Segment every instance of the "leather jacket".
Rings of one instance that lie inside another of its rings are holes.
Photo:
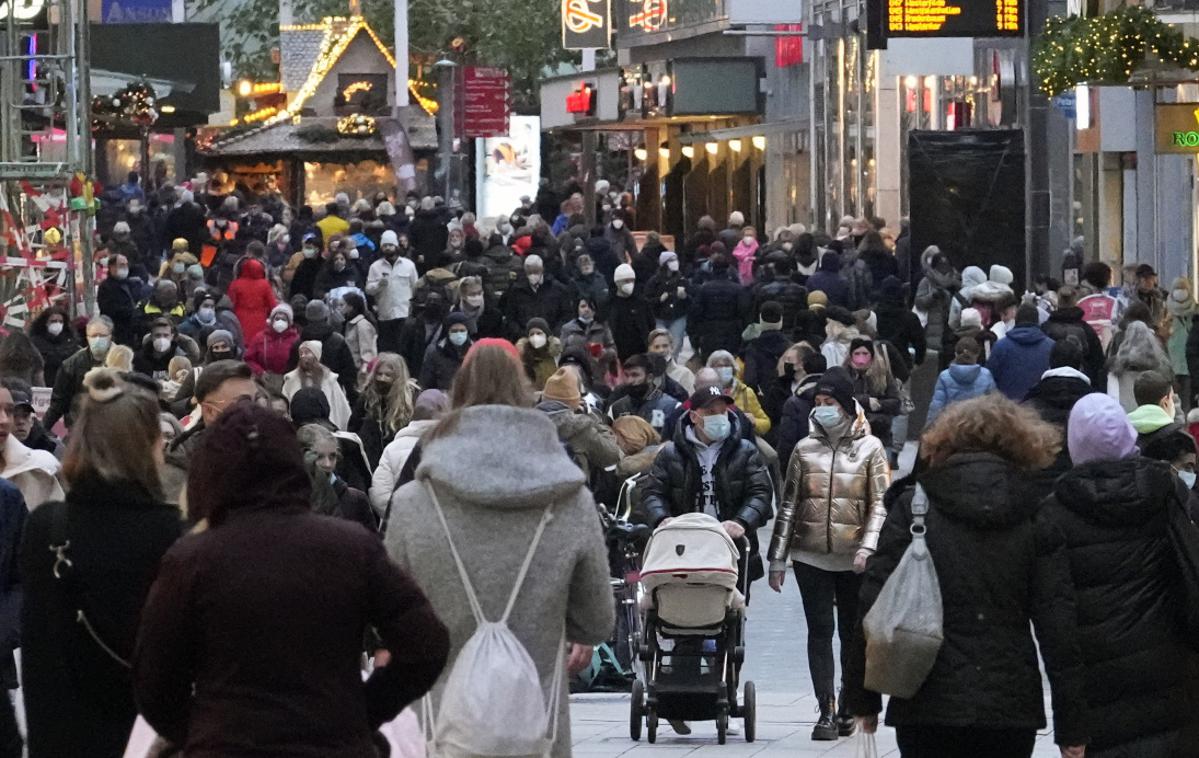
[[[852,555],[860,549],[875,550],[886,515],[883,499],[891,480],[886,452],[880,440],[872,435],[861,407],[848,433],[834,447],[820,425],[812,422],[810,435],[798,442],[789,463],[782,505],[777,518],[769,553],[769,561],[788,561],[792,549],[819,554]]]

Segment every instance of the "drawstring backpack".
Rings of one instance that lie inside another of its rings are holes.
[[[424,482],[445,534],[477,627],[456,658],[443,690],[439,710],[435,718],[430,696],[421,703],[430,758],[544,758],[550,755],[557,736],[558,704],[564,679],[565,629],[556,651],[556,660],[547,703],[536,666],[528,652],[507,624],[536,550],[552,514],[550,505],[542,514],[500,620],[488,622],[453,539],[439,501],[430,482]]]
[[[913,697],[923,684],[932,669],[943,641],[943,607],[938,578],[925,538],[925,518],[930,502],[922,486],[917,483],[911,504],[913,520],[910,529],[912,540],[895,569],[887,580],[862,623],[866,644],[865,687],[872,691],[906,699]]]

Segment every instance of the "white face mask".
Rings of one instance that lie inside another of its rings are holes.
[[[635,286],[635,282],[623,282],[618,285],[619,292],[623,295],[627,296],[632,294],[634,290]]]
[[[679,269],[679,262],[676,260],[669,260],[666,265],[669,272],[677,272]]]
[[[1184,469],[1176,472],[1180,479],[1184,484],[1188,490],[1194,489],[1198,475],[1194,472],[1185,471]]]
[[[170,337],[158,337],[153,339],[153,347],[156,353],[165,353],[171,346],[172,341]]]
[[[622,229],[624,223],[622,219],[614,219],[612,222],[612,227],[618,230]]]
[[[272,323],[272,329],[277,333],[283,333],[288,329],[289,325],[288,321],[284,319],[275,319]]]
[[[465,297],[465,301],[471,308],[481,308],[484,304],[484,296],[481,294],[477,295],[470,295]]]
[[[540,285],[543,280],[543,274],[529,274],[528,277],[529,284],[535,287]]]
[[[60,336],[64,329],[64,324],[61,322],[50,322],[47,326],[47,332],[52,336]]]
[[[530,336],[529,338],[529,342],[532,347],[536,349],[541,349],[546,345],[547,337],[543,334],[538,333]]]

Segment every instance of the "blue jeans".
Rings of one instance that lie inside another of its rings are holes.
[[[673,358],[677,360],[683,347],[686,331],[687,317],[683,316],[670,321],[660,319],[656,319],[656,327],[670,332],[673,342]]]

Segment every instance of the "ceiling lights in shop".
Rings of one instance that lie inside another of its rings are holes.
[[[734,138],[729,140],[729,146],[731,150],[735,153],[740,153],[742,149],[742,140]]]
[[[689,159],[693,159],[695,155],[695,151],[694,146],[690,145],[684,145],[681,149],[682,154]]]
[[[709,142],[705,144],[705,149],[709,155],[715,156],[718,151],[718,144],[715,142]]]
[[[751,138],[754,148],[761,151],[766,149],[766,137],[763,135],[755,135]]]

